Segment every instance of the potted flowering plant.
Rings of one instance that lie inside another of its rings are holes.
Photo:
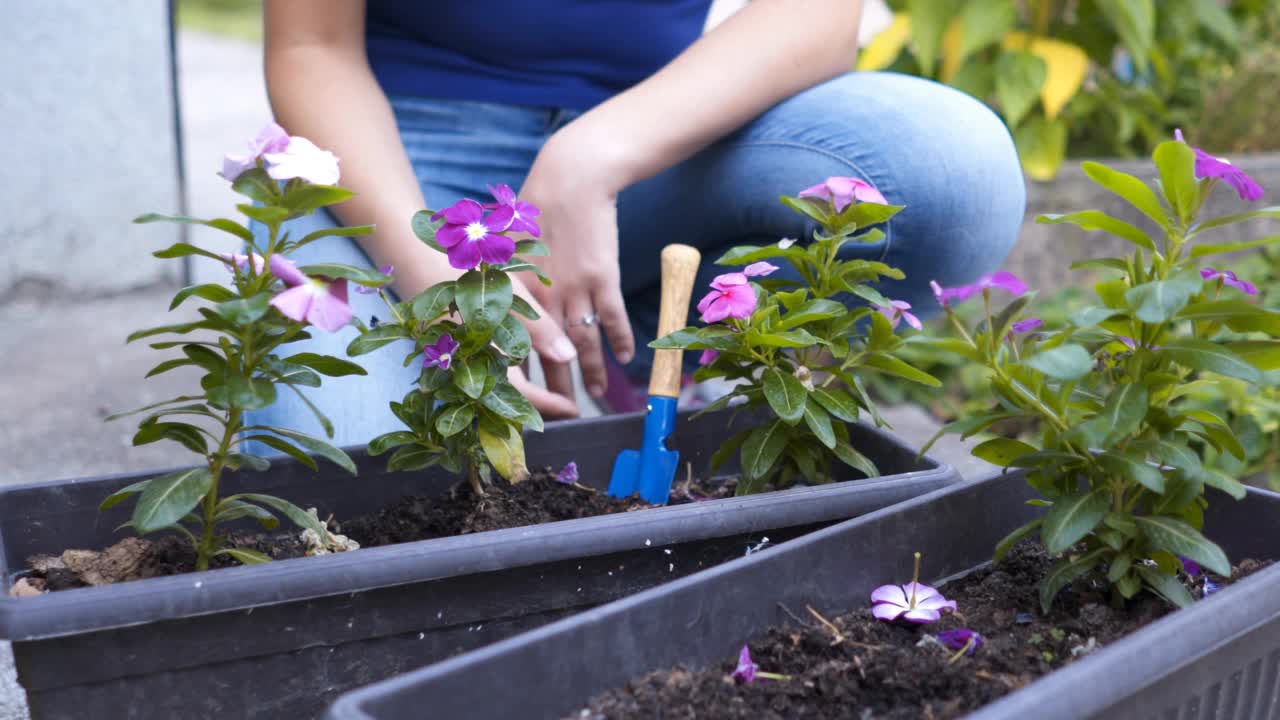
[[[957,421],[947,430],[970,434],[1004,416],[1034,415],[1043,421],[1035,444],[999,437],[976,446],[974,453],[1011,470],[902,503],[494,646],[349,695],[329,713],[333,718],[390,717],[429,698],[440,717],[501,717],[514,712],[563,717],[588,704],[583,716],[648,717],[680,706],[704,717],[780,714],[813,717],[907,714],[940,717],[1140,717],[1190,714],[1258,718],[1274,715],[1275,655],[1280,643],[1280,568],[1273,566],[1280,495],[1249,488],[1203,464],[1198,449],[1206,445],[1231,454],[1240,450],[1220,419],[1183,401],[1190,386],[1229,377],[1249,383],[1280,364],[1280,315],[1247,301],[1249,288],[1225,273],[1196,266],[1199,258],[1239,249],[1239,245],[1197,242],[1214,229],[1251,216],[1199,217],[1206,196],[1222,183],[1253,194],[1252,180],[1175,140],[1155,149],[1157,186],[1092,163],[1085,172],[1148,215],[1162,230],[1156,237],[1094,210],[1041,218],[1114,232],[1136,246],[1130,256],[1094,261],[1115,274],[1095,285],[1100,304],[1078,311],[1060,328],[1026,315],[1032,296],[1016,276],[998,272],[965,287],[934,289],[945,309],[981,296],[984,316],[975,328],[956,320],[956,337],[934,341],[989,365],[997,404],[990,412]],[[883,583],[903,576],[904,557],[914,550],[918,567],[910,583]],[[941,584],[920,584],[920,555]],[[1256,339],[1238,340],[1226,330],[1256,332]]]
[[[12,640],[20,679],[35,717],[58,717],[127,708],[138,717],[273,717],[281,712],[314,713],[341,691],[423,665],[860,514],[954,482],[952,469],[918,457],[915,449],[867,425],[834,423],[882,477],[702,502],[590,518],[589,512],[637,506],[603,497],[614,458],[641,435],[642,415],[542,424],[506,381],[505,370],[529,352],[517,315],[533,312],[510,292],[507,274],[535,270],[514,260],[514,252],[537,257],[541,244],[516,238],[516,216],[537,217],[501,187],[489,208],[464,202],[438,215],[419,213],[413,227],[464,273],[458,279],[403,302],[384,294],[391,307],[387,323],[374,322],[367,309],[393,269],[346,268],[324,261],[328,242],[370,230],[328,226],[318,211],[348,197],[335,183],[334,159],[305,140],[272,133],[257,138],[248,155],[229,157],[224,172],[253,203],[239,206],[254,226],[223,219],[196,220],[245,240],[245,253],[224,258],[184,244],[161,255],[201,254],[228,267],[230,286],[203,285],[181,290],[179,300],[210,302],[195,322],[146,332],[178,334],[159,343],[184,353],[156,371],[189,365],[204,373],[200,394],[149,409],[138,440],[175,439],[205,455],[204,464],[149,483],[150,474],[43,483],[0,489],[0,544],[9,593],[33,597],[0,597],[0,638]],[[357,376],[361,365],[319,352],[287,352],[288,345],[309,336],[317,348],[347,347],[369,368],[381,358],[365,351],[399,342],[422,381],[392,407],[406,427],[375,440],[370,448],[340,448],[290,428],[246,426],[242,413],[318,383],[322,374]],[[503,505],[511,487],[525,494],[505,505],[520,512],[525,499],[559,496],[566,521],[482,532],[487,526],[423,530],[422,506],[449,506],[465,521],[475,510]],[[765,420],[752,412],[685,419],[671,441],[690,473],[706,474],[710,457],[728,438]],[[164,551],[136,562],[104,548],[117,540],[117,525],[129,523]],[[67,560],[87,551],[131,580],[100,585],[103,575],[67,574]],[[387,535],[348,553],[360,525],[387,529]],[[263,533],[278,522],[268,512],[305,525],[304,533]],[[193,571],[204,554],[210,571],[165,576],[176,558]],[[51,584],[98,585],[39,594],[37,576]],[[255,565],[269,549],[304,556]],[[459,476],[483,497],[451,492]],[[725,459],[722,472],[737,472],[736,458]],[[254,457],[261,445],[281,455]],[[487,229],[471,238],[473,222]]]

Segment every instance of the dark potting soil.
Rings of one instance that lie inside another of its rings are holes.
[[[585,485],[560,483],[551,468],[545,468],[515,486],[502,481],[490,485],[479,499],[464,480],[440,497],[407,496],[376,512],[343,520],[329,519],[329,529],[356,541],[363,548],[646,509],[652,507],[637,496],[616,499]],[[30,573],[18,581],[14,594],[24,595],[194,572],[196,555],[188,540],[175,536],[160,536],[153,539],[129,537],[101,551],[70,549],[57,556],[32,557],[28,561]],[[308,553],[298,528],[284,522],[284,530],[267,533],[237,532],[229,536],[229,546],[257,551],[277,560],[301,557]],[[718,479],[700,482],[678,481],[673,488],[669,504],[674,505],[732,496],[736,488],[736,480]],[[225,555],[211,558],[211,569],[239,565],[238,561]]]
[[[790,680],[761,680],[741,685],[730,677],[737,664],[736,656],[706,670],[693,671],[680,667],[651,673],[591,699],[587,708],[568,716],[574,720],[685,719],[902,718],[953,718],[975,710],[1167,614],[1172,609],[1146,592],[1122,609],[1112,608],[1104,591],[1082,579],[1060,593],[1049,616],[1039,613],[1038,584],[1053,562],[1039,545],[1024,541],[998,565],[971,574],[940,588],[946,597],[957,602],[958,610],[927,626],[889,624],[873,618],[869,605],[828,620],[835,630],[818,621],[806,608],[786,608],[796,624],[772,628],[749,642],[752,659],[762,671],[790,676]],[[943,646],[933,638],[939,631],[966,627],[981,633],[986,643],[969,656]],[[1232,574],[1237,580],[1270,564],[1245,559]],[[1195,597],[1203,596],[1205,577],[1188,581]],[[1211,575],[1220,586],[1229,582]]]

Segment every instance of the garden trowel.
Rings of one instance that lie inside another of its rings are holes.
[[[611,497],[627,497],[637,492],[647,503],[666,504],[678,465],[679,453],[666,448],[665,441],[675,428],[682,370],[682,351],[674,349],[655,350],[650,382],[642,446],[640,450],[623,450],[616,459],[608,492]],[[694,279],[700,260],[700,253],[694,247],[673,243],[664,248],[661,254],[661,299],[657,337],[662,337],[685,327]]]

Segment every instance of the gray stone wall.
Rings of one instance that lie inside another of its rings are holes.
[[[168,0],[113,0],[104,3],[75,0],[0,3],[0,207],[0,302],[32,291],[84,297],[107,294],[179,279],[181,262],[156,260],[148,253],[183,237],[176,226],[134,226],[129,220],[145,211],[176,212],[181,209]]]
[[[1133,245],[1101,232],[1087,232],[1066,224],[1042,225],[1035,222],[1037,215],[1048,213],[1067,213],[1090,209],[1102,211],[1136,225],[1148,232],[1155,232],[1155,225],[1125,201],[1094,183],[1081,169],[1079,160],[1068,160],[1058,178],[1050,183],[1028,182],[1028,204],[1026,220],[1016,246],[1005,266],[1025,279],[1033,287],[1049,290],[1080,282],[1085,272],[1068,270],[1071,263],[1083,259],[1133,252]],[[1220,185],[1214,192],[1203,217],[1242,212],[1280,204],[1280,154],[1261,154],[1230,159],[1270,191],[1259,202],[1245,203],[1228,187]],[[1204,234],[1203,239],[1210,242],[1244,241],[1280,233],[1280,219],[1263,219],[1226,227]],[[1104,164],[1149,182],[1157,175],[1151,160],[1123,160],[1105,159]],[[1211,257],[1208,262],[1228,265],[1241,262],[1244,253]]]

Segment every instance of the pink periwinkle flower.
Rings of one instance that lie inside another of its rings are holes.
[[[753,662],[747,645],[744,645],[740,652],[737,666],[730,676],[739,683],[752,683],[756,681],[756,675],[759,670],[759,666]]]
[[[264,271],[265,263],[264,258],[255,252],[248,255],[233,253],[219,253],[219,257],[233,264],[237,270],[244,270],[252,256],[253,267],[256,274],[260,274]]]
[[[957,607],[955,601],[948,600],[935,588],[913,581],[905,585],[886,585],[875,589],[871,594],[873,616],[880,620],[888,622],[900,619],[919,624],[926,624],[939,620],[943,611],[954,611]]]
[[[698,361],[699,365],[705,366],[711,364],[719,357],[720,353],[719,351],[712,349],[704,349],[700,355]]]
[[[1252,202],[1261,198],[1265,192],[1264,188],[1243,171],[1224,158],[1217,158],[1199,148],[1192,146],[1195,156],[1195,174],[1197,179],[1212,178],[1221,179],[1237,191],[1241,199]],[[1174,131],[1176,140],[1180,142],[1186,142],[1180,129]]]
[[[559,482],[565,484],[574,484],[578,482],[579,478],[579,472],[575,461],[570,461],[556,474],[555,479]]]
[[[355,288],[356,292],[360,294],[375,294],[380,291],[380,287],[371,287],[357,284]],[[390,265],[386,265],[379,268],[379,272],[385,275],[391,276],[394,272],[394,266]]]
[[[744,273],[730,273],[717,276],[711,283],[713,290],[698,303],[697,308],[703,322],[708,323],[718,322],[726,318],[745,319],[750,317],[758,303],[755,293]]]
[[[290,137],[287,146],[281,152],[264,152],[263,158],[266,163],[267,175],[276,180],[288,180],[296,178],[318,185],[333,185],[337,183],[340,176],[337,157],[331,152],[320,148],[306,138],[298,137]]]
[[[445,218],[445,224],[436,232],[436,238],[440,245],[446,249],[450,265],[456,269],[469,270],[478,266],[482,261],[491,264],[502,264],[510,260],[515,250],[515,241],[503,234],[511,226],[515,211],[509,206],[501,205],[486,216],[482,204],[470,199],[464,199],[433,215],[432,219]]]
[[[896,300],[891,300],[889,305],[877,305],[876,310],[889,320],[895,329],[901,320],[905,320],[907,324],[917,330],[922,330],[923,326],[920,320],[913,314],[908,311],[912,308],[911,304],[904,301]]]
[[[259,157],[266,153],[276,153],[283,152],[289,143],[290,139],[286,131],[275,122],[271,122],[262,129],[248,144],[249,150],[248,154],[237,155],[229,154],[224,157],[223,168],[220,175],[229,181],[234,182],[241,174],[257,165]]]
[[[1009,334],[1010,338],[1015,334],[1021,334],[1033,331],[1045,325],[1042,319],[1032,317],[1017,321],[1011,324]]]
[[[287,317],[299,322],[305,322],[328,332],[335,332],[349,323],[352,317],[352,311],[348,303],[347,280],[340,278],[335,280],[307,277],[294,262],[279,254],[271,255],[269,262],[270,272],[290,287],[272,298],[270,304]]]
[[[936,300],[944,307],[948,306],[953,302],[961,302],[982,291],[994,288],[1003,290],[1017,297],[1028,291],[1027,285],[1013,273],[1006,271],[997,272],[983,275],[975,283],[949,288],[943,288],[935,281],[929,281]]]
[[[936,636],[937,640],[946,647],[956,651],[965,650],[966,655],[972,656],[976,650],[982,647],[985,642],[984,638],[976,631],[966,628],[960,628],[940,632]]]
[[[423,350],[425,368],[438,367],[442,370],[450,370],[453,354],[461,346],[450,334],[445,333],[433,344],[425,346]]]
[[[1208,280],[1220,279],[1222,284],[1233,287],[1249,295],[1258,295],[1258,288],[1252,283],[1241,279],[1232,271],[1228,270],[1220,271],[1212,267],[1204,267],[1200,272],[1203,279]]]
[[[849,177],[829,177],[826,181],[800,191],[797,195],[802,198],[817,198],[830,202],[837,213],[841,212],[854,201],[865,202],[887,205],[887,201],[884,197],[873,185],[857,178]]]
[[[540,237],[540,228],[535,219],[540,215],[540,210],[536,205],[517,200],[515,192],[507,184],[499,184],[495,186],[486,186],[497,202],[484,205],[486,209],[492,210],[505,206],[510,208],[512,212],[512,220],[508,230],[518,232],[525,232],[534,237]]]
[[[741,273],[749,277],[767,276],[778,270],[779,268],[766,261],[759,261],[746,266]]]

